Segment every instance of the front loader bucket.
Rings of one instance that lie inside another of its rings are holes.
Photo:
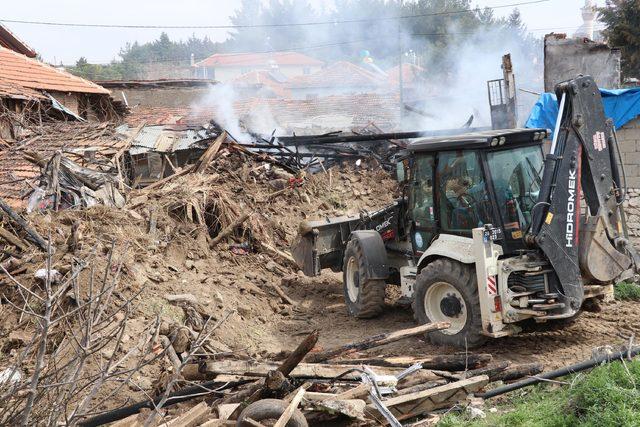
[[[604,222],[601,216],[597,216],[589,218],[582,228],[580,250],[580,264],[581,270],[585,278],[591,279],[603,283],[609,283],[617,279],[625,271],[631,267],[632,259],[614,248],[606,233]]]

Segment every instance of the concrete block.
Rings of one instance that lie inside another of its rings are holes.
[[[618,143],[620,150],[621,153],[635,152],[638,151],[638,141],[634,139],[629,139],[623,140],[619,138],[618,139]]]
[[[640,187],[640,177],[629,177],[628,175],[627,180],[627,186],[636,188]]]
[[[623,164],[630,165],[636,165],[640,164],[640,152],[635,152],[631,153],[624,153],[623,156]]]
[[[627,177],[627,178],[634,177],[640,177],[640,165],[636,164],[627,164],[625,165],[624,166],[624,170]]]

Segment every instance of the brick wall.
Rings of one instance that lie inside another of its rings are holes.
[[[628,192],[628,198],[624,205],[627,218],[627,223],[631,239],[636,247],[640,246],[640,118],[636,118],[625,125],[617,131],[617,135],[626,177]]]

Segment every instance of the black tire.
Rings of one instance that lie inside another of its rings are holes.
[[[438,331],[431,332],[426,335],[432,343],[439,345],[446,345],[461,348],[472,348],[480,346],[487,341],[487,337],[481,334],[482,326],[479,298],[474,265],[466,265],[450,259],[442,258],[430,263],[420,272],[416,279],[414,298],[412,304],[415,318],[421,324],[451,320],[442,312],[440,318],[430,319],[426,312],[425,305],[425,298],[430,287],[444,283],[453,287],[462,298],[461,302],[457,296],[454,296],[460,310],[466,310],[466,320],[463,327],[455,334]],[[442,308],[442,302],[438,305]]]
[[[343,263],[343,288],[346,306],[349,315],[358,318],[370,318],[378,315],[384,310],[385,290],[386,284],[384,280],[380,280],[368,279],[368,273],[365,264],[363,249],[360,243],[357,239],[352,239],[346,246]],[[351,295],[349,289],[349,280],[353,281],[357,292],[352,290]],[[353,262],[353,272],[349,267],[349,262]],[[351,279],[347,276],[354,275]]]
[[[253,403],[246,407],[239,415],[236,425],[238,427],[250,427],[253,425],[244,420],[248,418],[258,422],[268,420],[278,420],[287,407],[288,403],[278,399],[264,399]],[[286,427],[308,427],[308,424],[304,416],[300,410],[296,409],[288,422],[287,421]]]

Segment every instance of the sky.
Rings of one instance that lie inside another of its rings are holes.
[[[106,24],[145,25],[228,25],[230,17],[242,0],[111,0],[98,2],[89,0],[23,0],[19,2],[9,2],[0,10],[0,19],[17,20]],[[83,28],[57,27],[15,23],[4,23],[7,27],[39,53],[46,62],[72,64],[82,55],[93,63],[105,63],[118,58],[119,49],[128,42],[138,41],[142,43],[157,39],[162,29]],[[582,22],[579,8],[583,6],[585,0],[549,0],[542,3],[519,6],[523,21],[533,34],[540,36],[553,31],[572,34]],[[167,29],[170,39],[186,39],[192,34],[201,37],[208,35],[213,41],[222,41],[227,38],[228,30],[216,29],[201,30],[179,29]],[[482,7],[508,5],[523,0],[472,0],[472,4]],[[332,0],[310,0],[318,7],[331,7]],[[496,16],[507,16],[514,8],[508,7],[494,10]],[[595,3],[601,4],[605,1],[601,0]]]

